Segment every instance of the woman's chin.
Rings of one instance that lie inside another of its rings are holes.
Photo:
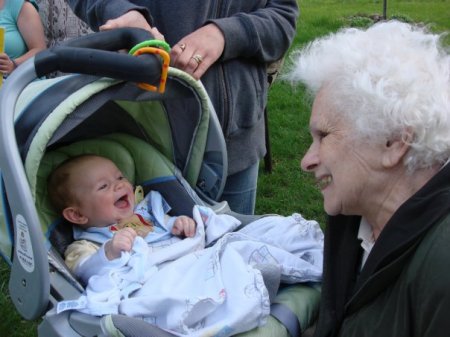
[[[324,209],[327,214],[327,215],[331,216],[335,216],[341,214],[341,209],[332,204],[327,203],[324,199]]]

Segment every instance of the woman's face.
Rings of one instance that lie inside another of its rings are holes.
[[[328,95],[326,89],[322,89],[317,96],[314,103],[310,120],[310,130],[312,137],[312,143],[301,161],[301,166],[303,170],[314,173],[316,180],[324,199],[324,208],[328,215],[344,214],[349,215],[363,215],[374,206],[383,188],[382,183],[383,171],[381,163],[382,146],[358,139],[353,131],[353,126],[334,108]]]

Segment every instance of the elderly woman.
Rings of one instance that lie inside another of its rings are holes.
[[[304,83],[314,96],[310,125],[312,143],[301,162],[302,169],[313,173],[324,199],[324,209],[330,217],[326,228],[323,296],[315,336],[396,336],[448,336],[450,331],[450,155],[450,57],[440,45],[440,36],[428,33],[424,29],[394,21],[377,24],[366,30],[348,29],[315,41],[295,54],[293,71],[288,75],[292,80]]]

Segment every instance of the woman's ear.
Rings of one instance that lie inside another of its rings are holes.
[[[402,135],[402,137],[387,140],[384,147],[384,151],[382,155],[382,165],[386,168],[391,168],[397,165],[402,162],[404,157],[410,148],[410,143],[412,139],[412,133],[405,131]]]
[[[70,222],[75,224],[82,225],[86,224],[88,222],[88,218],[80,213],[77,207],[66,207],[62,212],[63,217]]]

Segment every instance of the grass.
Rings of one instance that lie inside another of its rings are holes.
[[[303,98],[302,89],[294,88],[278,80],[272,87],[269,96],[268,110],[273,161],[273,170],[271,174],[265,172],[263,163],[261,166],[256,210],[258,214],[273,213],[287,215],[296,212],[307,218],[316,219],[323,225],[325,218],[322,207],[322,198],[313,185],[311,178],[300,170],[300,160],[310,141],[307,128],[310,108]],[[382,15],[383,1],[363,0],[344,0],[340,1],[324,0],[300,0],[301,15],[296,36],[291,50],[315,38],[335,31],[344,26],[365,26],[374,21],[370,18]],[[428,25],[437,32],[450,31],[450,0],[419,0],[405,1],[388,1],[387,18],[395,17],[407,21],[419,22]],[[36,337],[38,321],[30,322],[22,320],[15,310],[9,298],[8,291],[9,268],[6,263],[0,262],[0,326],[1,336],[10,337]],[[450,46],[450,34],[445,41]]]

